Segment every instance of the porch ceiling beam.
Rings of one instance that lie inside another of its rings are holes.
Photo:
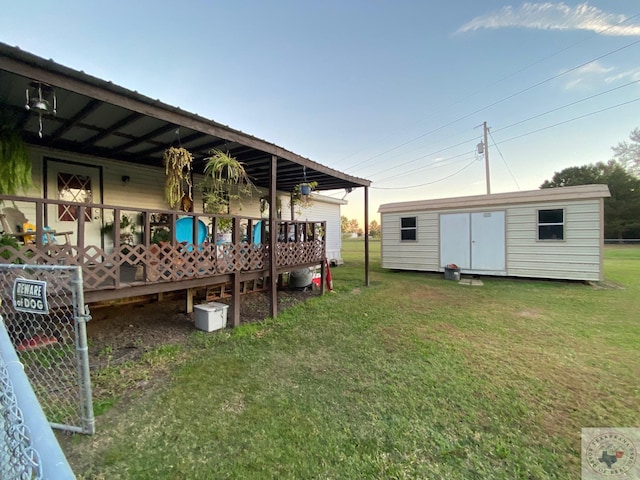
[[[163,150],[167,148],[167,145],[163,143],[161,145],[160,143],[156,146],[143,151],[137,152],[137,155],[142,156],[148,156]],[[201,133],[195,133],[181,139],[180,142],[183,146],[185,146],[192,142],[202,138],[207,137]]]
[[[49,137],[50,141],[55,141],[63,135],[68,131],[78,122],[94,111],[104,103],[97,100],[92,100],[85,105],[82,109],[73,116],[65,121],[62,126],[53,132]]]
[[[139,113],[133,113],[106,128],[96,135],[86,140],[84,143],[87,146],[92,145],[105,138],[109,136],[121,128],[134,122],[139,119],[145,117]]]
[[[204,144],[199,145],[188,148],[194,153],[197,154],[208,154],[209,150],[223,146],[227,142],[223,140],[217,140],[215,141],[211,141]]]
[[[370,186],[370,181],[351,176],[315,162],[268,142],[249,135],[200,116],[186,112],[180,109],[104,81],[25,52],[17,52],[2,47],[0,58],[0,68],[56,87],[61,88],[157,119],[167,122],[173,125],[184,127],[232,142],[248,146],[307,167],[357,186]]]
[[[178,127],[172,124],[166,124],[162,126],[141,136],[136,138],[136,139],[119,146],[111,149],[113,153],[117,153],[128,150],[130,148],[144,142],[157,137],[169,131],[174,130]]]

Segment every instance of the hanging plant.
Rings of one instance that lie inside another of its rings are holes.
[[[290,206],[299,207],[310,207],[313,203],[309,195],[316,188],[318,184],[315,180],[310,182],[306,182],[296,185],[291,193],[290,202]]]
[[[166,178],[164,191],[165,199],[172,209],[185,204],[185,198],[192,202],[193,201],[191,191],[192,184],[191,179],[191,173],[193,158],[192,154],[186,149],[181,147],[170,147],[163,153],[163,164],[165,167]]]
[[[32,166],[27,147],[21,136],[8,124],[4,124],[0,126],[0,194],[11,195],[15,195],[21,191],[26,192],[32,185]]]
[[[205,179],[201,186],[206,207],[207,213],[228,213],[228,207],[231,199],[240,200],[242,196],[251,197],[254,189],[256,189],[245,169],[244,164],[228,154],[217,149],[214,149],[209,151],[210,156],[205,159],[204,173]]]

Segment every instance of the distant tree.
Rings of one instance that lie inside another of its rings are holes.
[[[548,188],[574,186],[592,184],[607,184],[607,182],[603,177],[605,164],[601,162],[597,164],[593,164],[577,167],[569,167],[564,169],[559,172],[555,172],[551,180],[547,180],[542,184],[540,188]]]
[[[631,174],[620,164],[613,159],[607,163],[600,162],[579,167],[570,167],[555,173],[552,179],[544,182],[540,188],[550,188],[591,184],[607,184],[611,194],[610,198],[605,199],[605,237],[618,239],[627,238],[640,238],[640,179]]]
[[[360,229],[357,219],[352,219],[350,220],[349,221],[349,225],[348,232],[353,233],[358,233],[358,232]]]
[[[618,161],[627,171],[633,174],[637,177],[640,177],[640,128],[635,128],[630,134],[630,141],[629,143],[625,141],[621,142],[616,146],[611,148],[614,152],[614,160]]]
[[[369,225],[369,233],[372,237],[376,237],[380,236],[381,231],[381,227],[380,226],[376,220],[372,220]]]
[[[348,233],[349,225],[349,219],[345,216],[341,216],[341,232],[344,233]]]

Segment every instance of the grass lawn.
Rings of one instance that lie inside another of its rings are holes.
[[[163,382],[149,393],[116,402],[98,417],[95,437],[75,436],[65,445],[78,478],[209,479],[213,478],[362,479],[567,479],[580,477],[580,428],[585,427],[640,427],[640,320],[640,247],[606,247],[606,282],[596,287],[578,283],[487,278],[482,287],[463,286],[443,279],[441,274],[382,271],[379,266],[379,243],[372,242],[371,286],[363,287],[363,242],[347,241],[344,246],[345,265],[332,269],[335,292],[290,309],[276,319],[214,334],[194,333],[188,347],[161,349],[125,369],[146,371]],[[111,381],[126,377],[127,371],[119,371]]]

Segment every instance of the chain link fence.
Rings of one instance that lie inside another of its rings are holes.
[[[27,378],[6,330],[4,321],[0,315],[0,478],[4,480],[33,479],[67,480],[76,478],[50,427]]]
[[[95,433],[95,422],[93,413],[86,332],[86,323],[90,318],[84,301],[82,270],[77,266],[31,265],[0,264],[0,314],[4,319],[9,337],[47,419],[52,427],[73,432],[91,434]]]

